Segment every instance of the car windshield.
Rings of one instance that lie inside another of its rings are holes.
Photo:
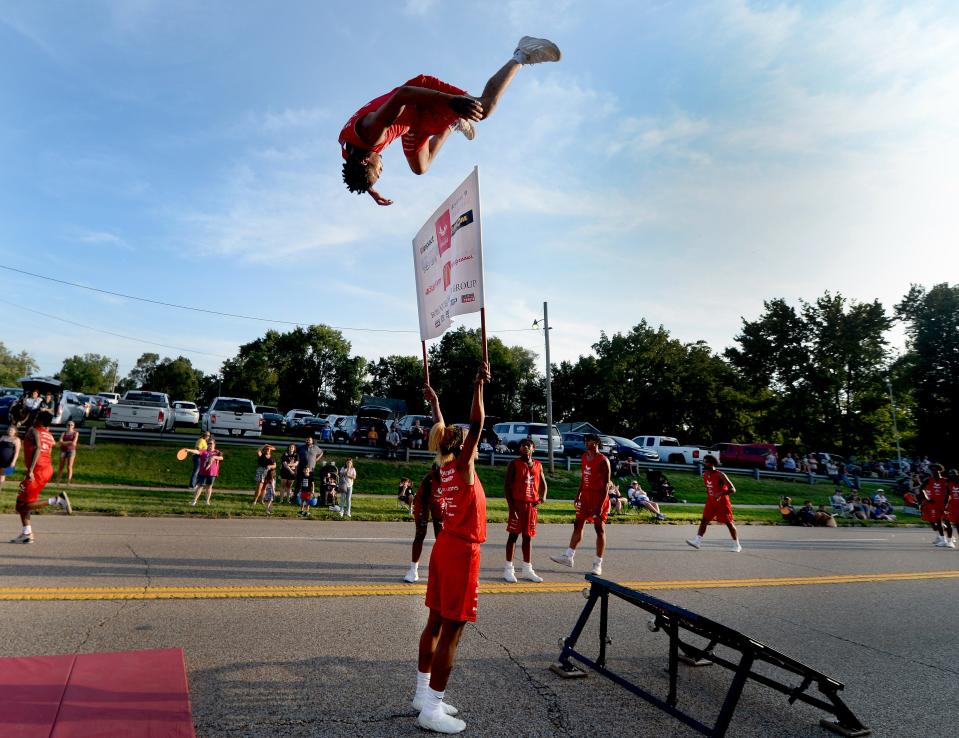
[[[125,397],[125,400],[155,402],[163,402],[163,395],[158,393],[144,392],[128,392]]]
[[[249,413],[254,412],[253,406],[251,402],[237,399],[220,399],[215,403],[214,410],[224,412]]]
[[[620,445],[624,446],[631,449],[639,449],[642,448],[631,440],[623,437],[619,437],[613,436],[612,438]]]
[[[530,435],[546,436],[548,433],[546,424],[530,424],[527,428],[527,433]],[[554,430],[554,435],[558,435],[558,432]],[[516,431],[522,432],[518,427]]]

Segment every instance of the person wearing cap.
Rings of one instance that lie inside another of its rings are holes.
[[[608,458],[599,451],[600,436],[589,432],[585,437],[586,452],[581,456],[581,480],[575,501],[576,516],[574,522],[574,529],[569,545],[564,554],[550,557],[554,562],[567,567],[573,567],[575,551],[583,536],[583,529],[586,523],[592,522],[596,533],[596,553],[591,572],[597,576],[602,574],[602,565],[605,548],[605,526],[610,510],[610,500],[608,494],[608,488],[611,478],[611,468]]]
[[[721,523],[725,524],[731,535],[733,542],[730,551],[737,553],[742,550],[734,520],[730,497],[737,490],[727,476],[716,468],[718,464],[717,458],[711,455],[706,455],[703,460],[704,467],[703,480],[706,488],[707,498],[699,528],[695,537],[686,541],[688,545],[698,550],[710,522],[714,519]]]
[[[39,410],[33,424],[27,431],[22,443],[25,461],[27,465],[25,477],[20,484],[15,508],[20,517],[22,528],[21,534],[12,540],[11,543],[26,544],[35,542],[31,522],[31,512],[47,506],[56,506],[61,508],[68,514],[73,513],[69,498],[66,493],[61,491],[56,497],[40,500],[40,495],[44,488],[54,475],[51,453],[56,441],[48,429],[53,417],[49,411]]]
[[[267,444],[257,450],[257,466],[255,474],[255,495],[252,503],[254,507],[263,498],[266,486],[266,480],[268,471],[272,471],[275,477],[276,464],[276,460],[272,457],[273,445]]]

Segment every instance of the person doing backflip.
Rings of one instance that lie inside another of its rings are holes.
[[[513,563],[513,556],[517,539],[522,535],[522,549],[523,563],[520,578],[536,583],[544,581],[533,569],[531,563],[531,543],[536,531],[538,505],[546,499],[547,487],[541,462],[532,458],[534,443],[529,439],[523,439],[518,446],[519,458],[513,460],[507,468],[504,484],[504,490],[509,512],[507,527],[506,562],[503,578],[506,582],[517,583],[517,577]]]
[[[561,60],[561,51],[549,40],[524,36],[520,40],[512,58],[488,80],[481,95],[475,98],[459,88],[427,75],[420,75],[366,104],[350,117],[339,136],[344,161],[342,178],[350,192],[369,194],[377,204],[387,206],[393,203],[373,188],[383,171],[382,151],[397,138],[402,138],[403,151],[411,170],[417,175],[426,173],[453,128],[458,129],[471,141],[475,136],[474,122],[485,120],[492,112],[521,66]]]
[[[465,435],[461,427],[445,425],[436,393],[427,384],[425,391],[436,421],[430,433],[429,446],[435,453],[438,466],[440,507],[444,526],[431,551],[426,599],[429,615],[419,641],[416,693],[411,705],[420,712],[416,723],[425,729],[448,734],[460,733],[467,724],[454,716],[459,710],[444,702],[446,687],[465,622],[476,622],[481,545],[486,539],[486,497],[475,469],[477,448],[485,417],[483,390],[490,377],[488,364],[483,362],[475,376],[469,427]]]
[[[68,514],[72,513],[71,503],[66,493],[61,491],[57,496],[44,500],[39,499],[41,492],[54,475],[51,453],[56,441],[48,429],[53,416],[50,412],[42,410],[37,413],[32,426],[27,431],[23,441],[24,458],[27,465],[25,477],[20,484],[16,504],[16,510],[20,517],[23,528],[20,535],[10,541],[13,543],[33,543],[35,539],[32,531],[31,520],[32,512],[47,506],[58,506]]]
[[[585,435],[586,450],[581,459],[581,480],[575,501],[576,514],[573,533],[569,545],[564,554],[550,557],[553,562],[566,566],[573,567],[575,550],[582,539],[584,525],[589,522],[593,522],[596,533],[596,553],[591,572],[597,576],[602,574],[602,565],[605,548],[605,526],[610,510],[608,491],[611,474],[610,462],[599,450],[600,437],[592,432]]]
[[[945,513],[946,503],[949,487],[949,480],[943,476],[944,467],[940,464],[933,464],[930,468],[931,475],[923,484],[921,490],[921,519],[929,523],[936,534],[935,546],[940,547],[956,548],[956,544],[952,540],[952,527]]]
[[[700,549],[702,540],[709,524],[714,519],[721,523],[725,524],[731,535],[733,542],[730,550],[737,553],[742,550],[734,520],[730,497],[736,490],[733,484],[725,474],[717,469],[717,459],[711,455],[706,455],[703,460],[704,467],[703,480],[706,488],[707,498],[699,528],[695,537],[686,541],[688,545],[696,549]]]

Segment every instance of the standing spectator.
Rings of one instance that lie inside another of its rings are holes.
[[[205,503],[208,507],[211,503],[212,489],[219,472],[220,464],[224,458],[217,449],[215,439],[211,437],[208,441],[207,446],[203,451],[188,449],[188,453],[200,456],[200,465],[195,494],[190,506],[196,506],[202,492],[206,489]]]
[[[323,458],[324,452],[316,446],[312,436],[308,436],[303,444],[297,447],[298,463],[296,469],[297,476],[296,481],[296,489],[300,491],[303,478],[305,477],[308,469],[312,482],[314,469],[318,461]]]
[[[200,454],[194,454],[192,470],[189,487],[191,491],[194,491],[197,485],[201,460]],[[207,448],[210,435],[209,431],[202,431],[199,438],[194,445],[194,450],[198,452],[205,451]]]
[[[339,471],[340,501],[340,517],[351,518],[351,504],[353,487],[356,477],[356,470],[353,464],[352,458],[347,458],[345,464]]]
[[[64,466],[67,468],[67,483],[72,484],[74,465],[79,436],[78,432],[75,429],[75,424],[72,420],[67,422],[65,431],[61,435],[59,441],[60,448],[59,461],[57,476],[57,485],[61,483]]]
[[[817,474],[819,465],[817,460],[814,454],[811,451],[806,457],[806,462],[809,472],[813,474]]]
[[[837,477],[839,472],[839,468],[835,462],[831,458],[827,458],[825,462],[825,467],[826,475],[835,481]]]
[[[633,480],[630,485],[627,491],[627,501],[630,506],[638,508],[637,510],[644,508],[651,512],[656,516],[657,520],[665,520],[666,516],[661,511],[659,505],[651,500],[646,492],[641,487],[637,480]]]
[[[47,411],[40,410],[35,415],[32,426],[27,430],[23,443],[25,462],[27,466],[25,476],[20,484],[15,508],[20,517],[22,528],[21,534],[10,542],[26,544],[34,542],[31,523],[31,512],[47,506],[59,506],[69,515],[73,511],[67,494],[61,491],[57,497],[40,500],[39,496],[53,476],[51,456],[54,440],[48,429],[53,416]]]
[[[368,446],[371,447],[377,447],[379,439],[379,435],[376,429],[375,425],[371,424],[366,434]]]
[[[297,485],[300,504],[300,509],[298,515],[304,517],[310,517],[310,508],[315,494],[314,483],[314,469],[307,466],[301,470],[303,471],[298,470]]]
[[[538,505],[545,500],[547,493],[547,486],[541,462],[532,458],[533,450],[533,442],[525,439],[519,443],[518,449],[519,457],[513,460],[507,468],[504,483],[504,492],[508,507],[506,558],[504,580],[511,583],[517,583],[517,578],[513,562],[513,556],[517,539],[522,536],[521,546],[523,561],[520,577],[536,583],[544,581],[533,569],[531,563],[531,544],[536,532]]]
[[[952,542],[952,526],[945,518],[945,506],[949,488],[949,481],[943,477],[943,467],[939,464],[931,464],[930,469],[930,476],[922,486],[921,497],[921,519],[929,523],[937,535],[935,545],[939,547],[946,547],[955,548],[956,544]]]
[[[582,539],[584,525],[589,522],[593,522],[596,535],[596,554],[591,572],[597,576],[602,574],[602,564],[605,547],[605,525],[611,507],[607,489],[611,479],[610,463],[606,456],[599,451],[600,436],[589,432],[585,437],[586,450],[581,459],[581,478],[575,502],[576,514],[573,533],[568,547],[562,555],[549,557],[555,562],[564,566],[573,567],[575,550]]]
[[[418,450],[422,448],[424,434],[424,430],[420,425],[417,419],[409,431],[409,436],[410,446],[414,449]]]
[[[697,534],[694,539],[687,540],[687,544],[698,550],[709,523],[714,519],[725,524],[733,540],[733,544],[730,550],[737,553],[742,550],[734,520],[730,497],[736,491],[734,486],[727,476],[716,468],[717,464],[716,457],[707,454],[703,459],[705,467],[703,478],[707,493],[707,499],[702,518]]]
[[[321,442],[326,443],[331,443],[333,438],[332,433],[332,428],[329,423],[325,423],[321,428]]]
[[[273,512],[273,506],[275,494],[275,471],[276,469],[275,464],[268,468],[265,476],[264,493],[263,499],[265,504],[266,512],[267,516],[272,516]]]
[[[0,440],[0,492],[6,478],[14,473],[21,448],[21,444],[16,425],[12,423],[7,427],[5,435]]]
[[[920,475],[926,476],[931,474],[932,466],[928,456],[924,456],[918,464],[918,471]]]
[[[847,475],[845,464],[839,463],[836,467],[836,472],[833,477],[833,481],[837,491],[843,483],[851,490],[858,492],[859,487],[857,483],[850,479]]]
[[[797,471],[797,463],[791,452],[787,454],[782,464],[783,470],[789,472],[793,472]]]
[[[395,458],[400,444],[400,436],[394,424],[390,429],[386,436],[386,445],[388,453],[388,458]]]
[[[770,450],[765,459],[764,464],[766,469],[772,471],[776,471],[778,468],[778,457],[775,450]]]
[[[276,462],[272,455],[273,445],[267,444],[257,450],[257,465],[255,475],[255,495],[252,503],[254,507],[263,497],[265,492],[267,476],[268,472],[272,470],[275,476]]]
[[[281,485],[281,500],[292,503],[293,499],[293,484],[297,475],[298,457],[296,445],[292,443],[288,446],[287,452],[281,457],[280,473]]]

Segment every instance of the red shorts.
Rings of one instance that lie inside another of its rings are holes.
[[[734,522],[733,511],[728,495],[721,498],[708,498],[701,517],[708,522],[713,520],[725,524]]]
[[[610,500],[608,494],[602,493],[601,497],[595,494],[584,493],[579,496],[575,503],[576,516],[575,517],[576,521],[588,522],[606,522],[610,509]]]
[[[51,467],[50,469],[35,469],[33,480],[24,479],[19,486],[17,502],[29,504],[38,500],[41,492],[53,476],[53,471]]]
[[[457,122],[460,116],[452,110],[446,102],[438,102],[428,106],[422,105],[418,106],[416,121],[411,125],[410,129],[402,138],[404,153],[409,154],[414,153],[427,144],[430,137],[441,133]],[[420,75],[404,83],[404,86],[420,87],[435,90],[454,95],[466,95],[465,91],[429,75]]]
[[[921,510],[921,519],[926,522],[934,523],[939,521],[945,517],[945,497],[935,497],[930,500],[922,503]]]
[[[299,494],[299,499],[303,502],[309,502],[312,497],[312,493],[309,491],[301,491]]]
[[[507,525],[507,532],[513,534],[521,534],[530,538],[535,537],[538,509],[534,503],[514,501]]]
[[[959,525],[959,498],[953,498],[949,500],[944,513],[946,520],[953,524]]]
[[[413,517],[417,524],[425,525],[431,520],[438,522],[442,522],[442,516],[438,501],[431,499],[429,505],[424,505],[423,496],[419,494],[415,494],[413,501]]]
[[[475,622],[478,602],[478,585],[481,553],[480,544],[468,542],[444,532],[437,537],[432,549],[429,564],[429,576],[425,604],[432,610],[438,611],[443,618],[461,622],[466,621]]]

